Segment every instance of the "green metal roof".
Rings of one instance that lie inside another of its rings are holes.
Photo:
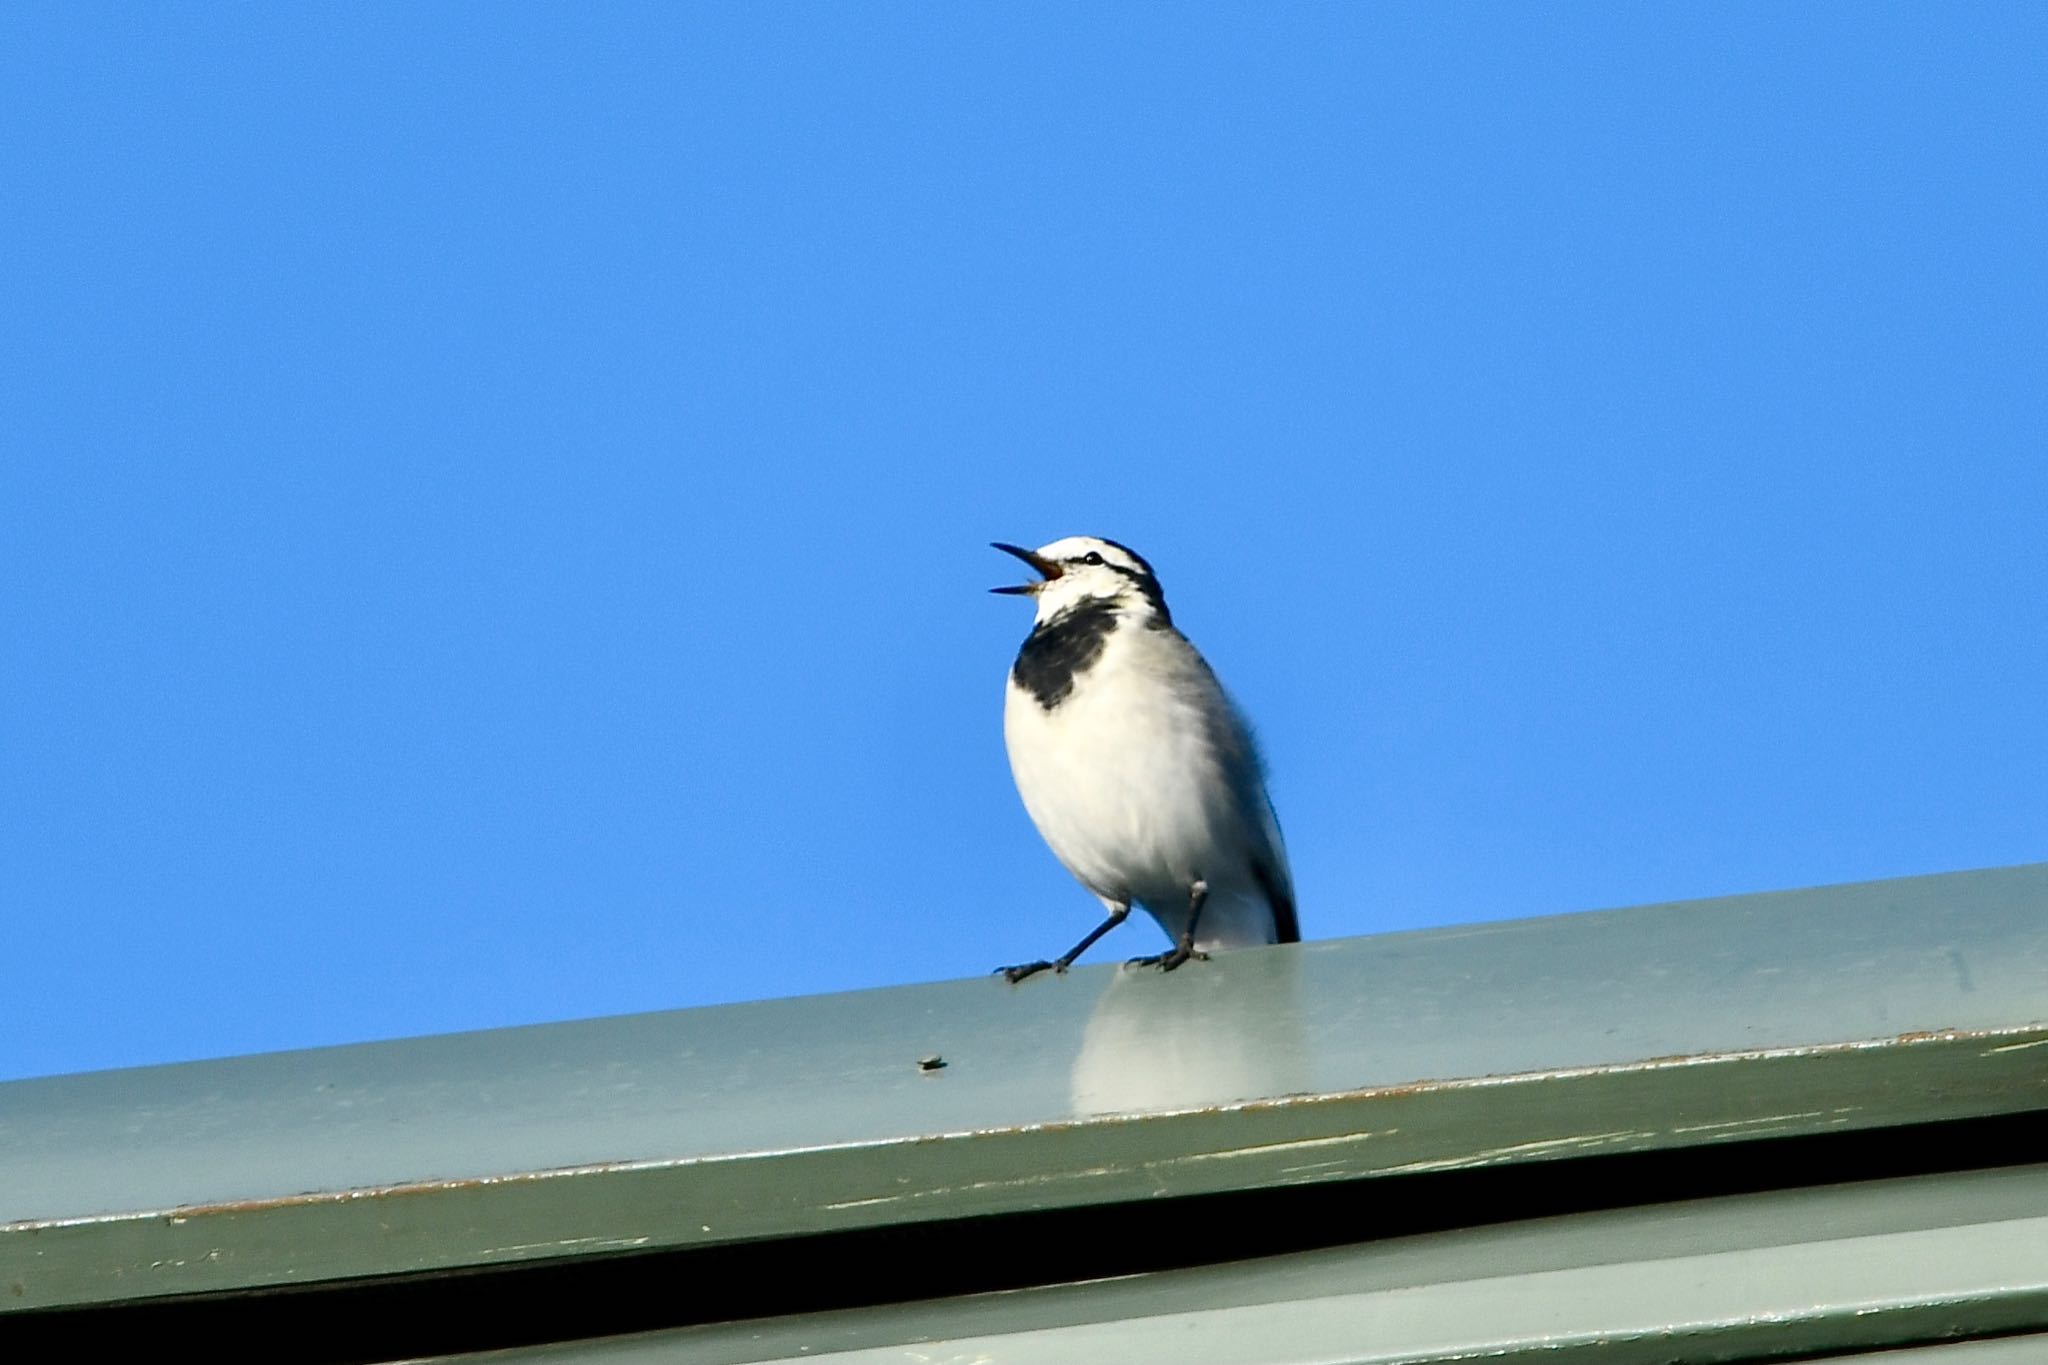
[[[505,1365],[640,1365],[687,1360],[695,1365],[738,1365],[803,1360],[845,1365],[928,1365],[933,1359],[1031,1365],[1164,1359],[1190,1365],[1408,1365],[1473,1360],[1613,1365],[1771,1359],[1829,1351],[1848,1341],[1887,1342],[2014,1330],[2048,1321],[2048,1166],[1804,1190],[1556,1218],[1127,1278],[511,1351],[491,1356]],[[1971,1347],[1982,1355],[1937,1356],[1929,1365],[1970,1365],[2003,1359],[2048,1362],[2048,1336]],[[1913,1365],[1909,1359],[1857,1357],[1875,1365]]]
[[[1103,965],[1009,987],[997,978],[0,1084],[0,1323],[6,1313],[796,1237],[846,1230],[1499,1166],[1597,1154],[1681,1149],[2048,1109],[2048,864],[1223,954],[1170,976]]]

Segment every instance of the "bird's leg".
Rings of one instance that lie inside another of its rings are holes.
[[[1171,971],[1191,959],[1207,960],[1209,954],[1196,951],[1193,945],[1201,911],[1206,901],[1209,888],[1204,880],[1195,880],[1190,889],[1190,911],[1187,923],[1174,949],[1164,954],[1132,959],[1130,965],[1157,965],[1164,971]]]
[[[1123,922],[1129,912],[1129,903],[1112,906],[1107,918],[1066,953],[1056,960],[1050,961],[1043,960],[996,969],[1013,985],[1038,972],[1048,969],[1064,974],[1076,959],[1103,936]]]

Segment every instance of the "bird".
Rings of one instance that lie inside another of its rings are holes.
[[[1027,812],[1058,861],[1105,907],[1107,919],[1061,956],[997,969],[1012,985],[1047,969],[1060,974],[1139,905],[1155,919],[1174,945],[1164,953],[1130,961],[1171,971],[1216,949],[1300,941],[1289,863],[1253,734],[1206,660],[1175,626],[1153,567],[1134,550],[1109,539],[1074,535],[1034,549],[991,542],[1037,571],[1040,580],[990,591],[1034,599],[1035,620],[1007,676],[1003,731],[1013,778]]]

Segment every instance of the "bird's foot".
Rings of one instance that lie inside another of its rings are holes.
[[[1039,960],[1033,962],[1004,967],[996,969],[996,974],[1002,975],[1007,982],[1014,985],[1031,976],[1046,970],[1051,970],[1063,975],[1067,968],[1067,963]]]
[[[1210,954],[1192,949],[1191,944],[1183,943],[1165,953],[1129,959],[1126,966],[1158,966],[1162,972],[1170,972],[1190,960],[1208,960]]]

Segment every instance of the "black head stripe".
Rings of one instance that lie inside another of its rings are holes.
[[[1135,563],[1136,568],[1106,560],[1103,565],[1128,579],[1136,590],[1151,604],[1155,613],[1154,625],[1171,626],[1171,616],[1164,599],[1163,592],[1148,561],[1130,548],[1112,540],[1098,538],[1101,543],[1126,555]]]
[[[1097,537],[1102,543],[1116,549],[1129,557],[1147,577],[1156,578],[1156,574],[1144,557],[1128,547],[1118,542],[1104,538]]]
[[[1133,586],[1153,607],[1155,615],[1154,625],[1171,626],[1171,615],[1156,579],[1148,572],[1141,572],[1119,565],[1107,565],[1129,580]]]

